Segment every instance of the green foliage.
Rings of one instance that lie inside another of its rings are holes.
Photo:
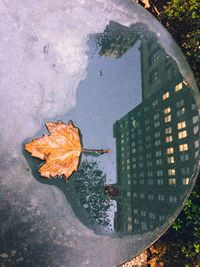
[[[163,8],[163,10],[160,15],[160,20],[173,36],[182,49],[190,64],[196,76],[197,80],[200,80],[200,1],[194,0],[170,0]]]

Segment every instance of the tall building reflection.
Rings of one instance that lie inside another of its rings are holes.
[[[120,190],[117,200],[117,211],[115,215],[115,228],[116,232],[129,233],[153,230],[165,221],[164,220],[178,208],[186,193],[192,181],[192,177],[198,164],[199,150],[199,145],[198,110],[193,97],[192,91],[182,77],[175,62],[167,55],[162,47],[158,43],[147,38],[143,38],[140,45],[141,59],[142,83],[142,103],[133,109],[115,123],[113,129],[116,140],[117,162],[117,185]]]

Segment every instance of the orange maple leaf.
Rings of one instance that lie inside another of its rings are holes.
[[[49,178],[63,175],[65,179],[68,179],[74,171],[77,171],[81,153],[84,152],[95,152],[103,154],[111,151],[110,149],[104,150],[88,149],[82,148],[79,132],[79,129],[74,126],[72,121],[70,121],[66,124],[60,121],[56,122],[50,122],[45,124],[46,128],[50,133],[50,135],[45,135],[42,137],[36,139],[29,143],[25,144],[25,149],[30,152],[33,157],[36,157],[46,161],[39,169],[40,174],[45,177]]]

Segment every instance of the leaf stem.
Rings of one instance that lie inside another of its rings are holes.
[[[111,151],[111,149],[92,149],[82,148],[82,152],[87,152],[94,153],[92,152],[102,154],[106,153],[110,153]]]

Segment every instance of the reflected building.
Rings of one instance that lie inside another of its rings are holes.
[[[115,215],[115,227],[116,231],[124,233],[132,233],[151,230],[164,223],[168,216],[174,212],[179,207],[187,192],[198,164],[199,150],[199,145],[198,110],[191,90],[183,80],[176,64],[165,52],[163,48],[157,43],[144,38],[141,42],[140,48],[141,56],[142,86],[142,103],[133,109],[115,123],[113,129],[116,140],[117,162],[117,185],[120,189],[120,193],[117,202],[117,211]]]

